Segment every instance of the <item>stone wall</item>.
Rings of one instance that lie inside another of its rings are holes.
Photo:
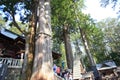
[[[8,68],[6,78],[5,76],[5,80],[19,80],[20,79],[20,75],[21,69],[19,68]]]
[[[8,68],[6,78],[5,76],[5,80],[20,80],[20,75],[21,69],[19,68]],[[54,74],[54,79],[57,80],[65,80],[59,76],[58,76]]]

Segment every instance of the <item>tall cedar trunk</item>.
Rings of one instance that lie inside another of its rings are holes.
[[[33,60],[35,51],[35,31],[36,27],[37,13],[36,15],[37,9],[37,4],[35,0],[34,1],[33,6],[34,8],[32,10],[32,14],[30,23],[29,28],[29,34],[26,35],[26,42],[25,40],[26,44],[25,47],[26,45],[25,50],[26,48],[25,53],[24,60],[22,73],[21,76],[22,74],[21,80],[30,80],[32,73]]]
[[[95,66],[95,63],[89,49],[88,44],[86,37],[86,35],[85,35],[83,30],[79,27],[80,32],[83,43],[84,47],[89,59],[91,65],[94,66]]]
[[[35,51],[35,55],[33,69],[31,80],[54,80],[53,72],[52,68],[53,64],[52,65],[53,61],[52,58],[51,43],[51,27],[50,12],[50,0],[39,0],[38,15],[39,19],[38,23],[39,31],[36,37]]]
[[[85,32],[79,27],[80,32],[83,43],[83,44],[85,48],[85,50],[89,59],[91,65],[91,69],[93,72],[95,79],[96,80],[101,80],[101,78],[97,69],[93,58],[91,54],[89,49],[87,40]]]
[[[64,36],[65,48],[66,54],[67,64],[68,68],[73,70],[73,57],[71,45],[70,40],[70,38],[68,34],[68,26],[66,26],[68,25],[64,26],[63,33],[64,31]]]

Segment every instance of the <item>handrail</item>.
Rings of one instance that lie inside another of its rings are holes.
[[[0,57],[0,63],[5,64],[9,65],[8,66],[8,68],[22,68],[23,59],[18,59],[8,58],[4,58]]]

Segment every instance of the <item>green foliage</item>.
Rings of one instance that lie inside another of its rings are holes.
[[[120,39],[120,34],[119,36],[120,32],[119,33],[120,29],[120,24],[119,26],[120,23],[118,19],[112,18],[108,18],[104,20],[103,20],[100,22],[99,22],[97,26],[100,28],[101,28],[101,29],[103,33],[103,37],[104,51],[104,56],[103,54],[102,59],[104,57],[103,61],[104,60],[106,60],[110,59],[111,61],[111,59],[115,61],[117,64],[118,65],[120,64],[116,61],[120,60],[118,59],[119,55]]]
[[[90,50],[90,52],[92,55],[96,63],[99,63],[105,60],[106,60],[105,50],[106,52],[104,41],[104,35],[101,28],[100,28],[96,25],[97,24],[93,22],[96,22],[89,16],[91,15],[80,14],[82,15],[77,15],[77,22],[76,26],[80,27],[85,35],[86,37],[87,42]],[[85,63],[88,68],[91,64],[89,64],[89,60],[85,58],[88,58],[86,54],[86,56],[87,57],[83,58]],[[81,44],[79,45],[83,46],[85,45]],[[81,41],[80,39],[79,41]],[[78,33],[77,34],[78,36]],[[100,57],[101,56],[103,57]],[[86,60],[88,61],[85,61]]]
[[[105,50],[105,46],[103,41],[104,39],[103,38],[103,34],[101,30],[102,29],[100,29],[96,27],[95,27],[90,37],[89,36],[89,41],[90,49],[95,61],[98,63],[99,63],[105,60],[105,57],[102,55],[106,55],[104,54]],[[102,56],[104,57],[99,57]]]
[[[60,58],[61,62],[61,63],[64,62],[64,68],[68,67],[67,66],[66,62],[67,64],[66,60],[66,56],[65,51],[64,44],[61,44],[60,47],[60,52],[62,55],[61,60]],[[60,65],[62,66],[62,64]]]
[[[75,12],[76,8],[75,6],[77,5],[78,6],[79,4],[79,12],[83,6],[84,3],[82,2],[85,0],[72,1],[74,0],[61,0],[63,1],[59,0],[51,0],[51,6],[52,18],[51,16],[52,20],[52,24],[53,36],[53,45],[54,43],[53,48],[53,50],[57,49],[56,50],[61,52],[60,45],[63,44],[64,40],[63,36],[64,34],[63,35],[63,30],[66,24],[67,26],[67,30],[68,30],[67,34],[70,34],[76,31],[75,27],[76,21],[75,22],[76,18],[75,16],[76,16]],[[65,54],[62,54],[61,62],[62,60],[63,62],[63,57],[65,61]]]
[[[83,61],[85,65],[86,70],[89,71],[91,66],[91,65],[87,56],[86,55],[83,59]]]
[[[74,25],[76,24],[75,19],[76,21],[75,14],[75,8],[76,10],[75,6],[78,5],[79,5],[79,9],[80,11],[82,7],[83,9],[84,3],[83,4],[84,0],[79,0],[74,2],[73,0],[68,0],[70,1],[64,0],[60,1],[62,0],[52,0],[51,3],[51,14],[52,14],[51,18],[52,22],[51,25],[52,23],[53,37],[53,42],[60,44],[62,43],[64,39],[63,36],[63,28],[65,24],[68,24],[69,26],[69,30],[68,28],[69,32],[70,33],[75,32],[75,27]]]
[[[120,35],[119,29],[120,31],[120,24],[119,26],[120,23],[118,19],[114,19],[113,17],[113,19],[109,18],[99,23],[103,23],[102,24],[98,26],[101,27],[104,34],[104,41],[110,49],[108,50],[114,52],[114,51],[117,52],[115,51],[119,52],[119,46],[120,46],[119,42],[120,38],[118,37],[120,37],[119,33]]]
[[[9,30],[17,34],[22,35],[24,34],[20,32],[21,31],[17,29],[19,28],[17,28],[13,25],[12,24],[9,28]],[[24,31],[28,26],[27,22],[26,24],[22,24],[21,22],[17,22],[21,28],[21,30],[23,30]]]
[[[0,30],[5,27],[5,22],[3,18],[2,19],[2,15],[0,15]]]
[[[58,59],[54,61],[54,63],[61,67],[62,67],[62,62],[64,62],[64,67],[65,69],[67,65],[66,62],[65,50],[63,42],[61,45],[60,43],[60,50],[59,54],[62,54],[62,56]]]
[[[119,64],[120,58],[120,53],[118,52],[113,52],[109,53],[110,54],[106,57],[110,60],[116,61],[115,62],[118,67],[119,65],[120,67],[120,62]]]
[[[26,34],[30,33],[30,29],[31,27],[29,23],[32,19],[31,15],[32,17],[32,11],[33,13],[35,9],[34,8],[36,4],[34,3],[36,3],[35,0],[0,0],[0,6],[1,14],[2,14],[5,21],[9,23],[9,25],[10,27],[11,25],[10,30],[14,31],[12,30],[16,29],[14,30],[20,34],[28,35]],[[18,20],[17,18],[19,18],[19,22]]]
[[[59,0],[52,0],[51,4],[52,14],[52,19],[54,20],[52,20],[56,27],[57,26],[60,25],[59,26],[64,24],[67,23],[68,23],[72,20],[74,20],[72,18],[74,17],[72,16],[74,13],[74,9],[72,8],[73,6],[73,1],[72,0],[66,1],[68,0],[61,0],[63,1]],[[57,25],[57,24],[58,24],[59,25]]]

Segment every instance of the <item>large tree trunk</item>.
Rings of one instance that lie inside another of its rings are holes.
[[[91,65],[94,66],[95,66],[95,63],[91,54],[88,46],[88,42],[86,38],[85,32],[79,27],[80,32],[83,43],[86,53],[87,54]]]
[[[25,44],[26,42],[25,46],[25,50],[24,61],[22,70],[21,79],[22,80],[30,80],[32,73],[33,60],[35,52],[35,33],[37,18],[37,4],[36,0],[34,0],[32,12],[31,20],[29,26],[28,34],[26,34]]]
[[[67,64],[68,68],[73,70],[73,57],[71,45],[70,40],[70,38],[68,34],[68,27],[69,26],[65,25],[63,30],[64,34],[64,38],[65,48],[66,54]]]
[[[93,70],[93,75],[94,73],[95,80],[101,80],[99,73],[97,70],[94,60],[91,53],[90,54],[90,50],[88,44],[88,40],[87,40],[85,32],[79,27],[80,32],[83,43],[85,50],[90,62],[91,66],[91,70]]]
[[[53,64],[52,65],[53,61],[52,58],[51,43],[51,27],[50,12],[50,0],[39,0],[38,14],[39,16],[38,15],[39,19],[38,26],[39,32],[37,34],[36,38],[35,51],[35,55],[33,69],[31,80],[54,80],[53,72],[52,68]]]

